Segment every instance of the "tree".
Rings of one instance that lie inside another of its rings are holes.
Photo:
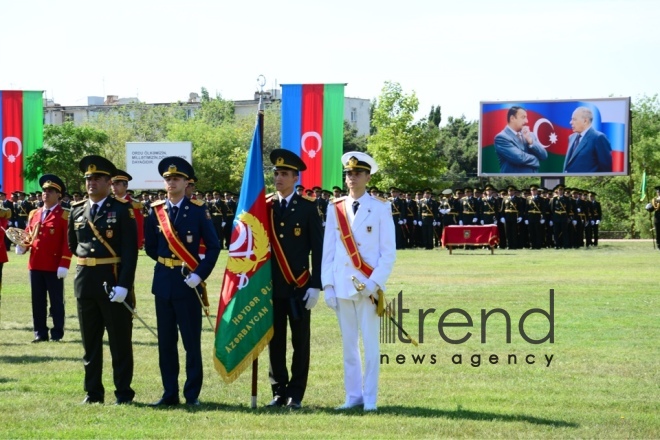
[[[225,122],[232,122],[234,119],[235,110],[234,103],[223,99],[220,94],[217,94],[215,99],[210,97],[206,88],[202,87],[201,92],[202,97],[200,109],[195,112],[194,118],[203,120],[208,124],[212,126],[218,126]]]
[[[362,136],[358,136],[356,128],[348,122],[349,121],[344,120],[343,130],[343,152],[356,151],[366,152],[367,136],[363,135]]]
[[[431,108],[428,119],[430,124],[432,124],[436,127],[439,127],[441,122],[441,108],[439,104],[437,107],[433,106]]]
[[[420,188],[437,182],[437,176],[444,172],[445,166],[435,150],[437,132],[425,119],[415,122],[414,115],[418,110],[419,102],[414,92],[410,95],[406,95],[398,83],[386,82],[374,107],[372,124],[376,132],[368,140],[368,150],[379,165],[380,170],[372,179],[372,184],[384,187],[394,185],[409,188]]]
[[[464,186],[468,185],[475,186],[480,182],[477,177],[478,165],[478,123],[475,121],[467,121],[465,117],[455,118],[450,116],[446,125],[439,130],[438,149],[441,158],[446,162],[447,166],[446,172],[442,176],[443,186],[448,187]]]
[[[60,125],[44,125],[44,146],[28,158],[25,167],[25,177],[30,180],[38,179],[43,174],[54,174],[61,178],[70,192],[84,189],[84,178],[78,167],[78,161],[84,156],[94,154],[101,154],[104,146],[108,140],[107,134],[100,130],[85,126],[76,127],[73,123],[69,122]]]

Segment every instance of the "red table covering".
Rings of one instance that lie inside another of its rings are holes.
[[[452,226],[443,227],[442,240],[443,247],[468,245],[493,246],[499,243],[498,229],[496,225],[462,226],[456,225]]]

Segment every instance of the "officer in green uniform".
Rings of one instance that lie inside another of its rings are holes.
[[[568,232],[571,209],[571,200],[564,194],[565,186],[560,184],[553,189],[557,192],[550,202],[550,209],[552,216],[551,225],[553,228],[553,236],[556,250],[562,248],[566,249],[570,248],[570,238]]]

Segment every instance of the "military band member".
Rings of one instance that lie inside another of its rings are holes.
[[[342,158],[349,195],[345,198],[336,200],[328,212],[328,220],[323,243],[322,280],[326,304],[336,311],[342,336],[344,365],[345,403],[336,409],[341,410],[363,405],[363,411],[377,411],[379,365],[379,335],[380,321],[374,299],[379,299],[384,307],[383,292],[396,258],[395,232],[389,202],[374,198],[365,192],[372,175],[379,167],[369,155],[359,152],[344,153]],[[365,366],[363,375],[359,346],[359,332],[362,332]],[[353,277],[360,283],[354,284]]]
[[[8,262],[8,257],[7,252],[8,248],[2,243],[5,238],[5,231],[9,226],[10,219],[12,214],[10,209],[1,205],[0,206],[0,312],[1,310],[1,304],[2,282],[2,278],[4,263]]]
[[[526,199],[525,222],[528,227],[530,245],[531,249],[541,249],[544,241],[544,226],[547,214],[544,200],[539,194],[539,189],[538,185],[530,185],[530,194]]]
[[[237,207],[236,194],[230,191],[225,191],[225,199],[227,210],[225,219],[226,223],[224,230],[224,234],[225,246],[228,250],[231,240],[231,235]]]
[[[68,223],[68,239],[69,249],[77,258],[76,275],[74,281],[74,293],[76,297],[84,354],[86,396],[83,403],[102,403],[104,399],[104,388],[102,380],[103,358],[103,334],[107,329],[109,346],[112,359],[116,404],[132,403],[135,393],[131,386],[133,374],[132,325],[132,315],[120,302],[131,302],[131,298],[127,297],[129,290],[133,284],[137,262],[137,229],[133,211],[127,201],[111,197],[111,177],[116,175],[116,168],[111,162],[101,156],[86,156],[79,163],[80,170],[84,173],[88,198],[73,204]],[[104,287],[104,282],[111,288],[109,295]]]
[[[284,406],[296,410],[301,408],[307,384],[310,359],[310,332],[311,310],[317,303],[321,287],[321,263],[323,243],[323,231],[321,219],[315,202],[294,193],[294,186],[299,177],[299,173],[307,168],[302,159],[292,152],[284,149],[274,149],[269,156],[274,166],[273,170],[276,193],[267,198],[267,205],[272,220],[271,240],[275,262],[271,265],[273,278],[273,337],[269,344],[270,369],[269,374],[273,397],[267,407]],[[293,351],[290,377],[287,368],[287,325],[290,329]]]
[[[435,211],[437,208],[435,201],[431,198],[432,192],[430,188],[426,188],[424,191],[424,197],[419,202],[419,209],[422,225],[422,240],[424,248],[428,250],[434,248],[434,224],[436,223],[435,216]]]
[[[656,186],[655,189],[656,193],[656,197],[651,200],[645,207],[648,212],[653,213],[653,226],[655,231],[656,247],[658,249],[660,249],[660,211],[660,186]],[[600,205],[597,207],[600,208]]]
[[[186,355],[186,380],[182,391],[188,405],[198,406],[203,379],[203,371],[201,345],[202,309],[200,298],[208,304],[208,299],[204,299],[204,280],[211,274],[220,253],[220,244],[208,210],[203,201],[189,199],[184,195],[190,179],[195,175],[193,167],[184,159],[179,157],[165,157],[158,165],[159,174],[163,176],[168,199],[152,203],[152,209],[145,222],[145,250],[148,256],[156,261],[151,292],[155,295],[155,303],[158,331],[159,364],[164,391],[161,398],[151,406],[171,406],[180,404],[178,377],[179,373],[178,334],[180,333]],[[204,260],[199,258],[201,239],[206,247]],[[185,269],[184,264],[190,270],[184,279]]]
[[[207,204],[209,211],[211,215],[213,224],[215,228],[218,239],[221,244],[222,249],[224,230],[227,224],[227,215],[228,209],[226,203],[222,198],[219,190],[214,190],[212,194],[212,199]]]
[[[50,330],[50,340],[59,341],[64,337],[65,312],[64,289],[64,278],[67,276],[72,254],[68,246],[67,235],[67,228],[69,212],[60,206],[59,200],[66,187],[60,178],[51,174],[47,174],[40,177],[39,182],[43,189],[42,198],[44,203],[43,207],[30,211],[26,232],[31,238],[30,246],[26,248],[20,245],[16,245],[16,253],[20,255],[30,250],[28,266],[31,290],[34,337],[33,343],[37,343],[49,340],[47,321],[48,302],[54,326]]]
[[[497,216],[500,210],[498,200],[495,196],[497,193],[495,189],[492,185],[489,184],[484,187],[485,197],[482,198],[482,203],[483,209],[481,219],[482,224],[491,225],[497,225]]]
[[[20,191],[16,191],[17,200],[14,204],[14,209],[16,218],[15,222],[15,226],[21,229],[25,229],[29,213],[34,208],[32,204],[26,199],[26,193]]]
[[[6,224],[1,226],[5,228],[16,226],[12,223],[14,222],[14,205],[12,200],[7,199],[6,193],[0,191],[0,198],[3,203],[0,203],[0,207],[3,211],[1,212],[0,219],[4,220]],[[3,240],[0,240],[0,247],[4,247],[5,253],[10,250],[11,242],[5,235],[3,231],[2,233]]]
[[[587,217],[586,206],[586,202],[581,199],[581,189],[573,189],[572,194],[572,202],[574,214],[573,219],[573,240],[572,242],[573,248],[577,248],[584,247],[585,228]]]
[[[396,235],[396,249],[404,249],[407,236],[406,229],[407,224],[406,211],[406,205],[403,199],[400,198],[401,190],[395,187],[390,188],[391,197],[390,202],[391,202],[392,216],[395,227]]]
[[[469,187],[464,188],[465,196],[460,200],[459,217],[459,225],[478,225],[481,214],[481,208],[480,203],[473,195],[473,189]]]
[[[588,191],[584,190],[581,190],[580,197],[582,204],[585,216],[584,223],[584,235],[585,243],[587,248],[593,246],[593,221],[592,204],[588,200]]]
[[[421,224],[418,221],[418,205],[416,201],[411,197],[411,192],[406,190],[404,197],[405,198],[404,203],[405,208],[406,224],[408,227],[408,232],[406,243],[406,248],[412,248],[416,247],[416,238],[418,230],[421,228]]]

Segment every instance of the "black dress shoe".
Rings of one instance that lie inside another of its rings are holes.
[[[116,399],[115,405],[123,405],[132,404],[133,402],[133,400],[131,399],[127,399],[123,398],[119,399],[120,398]]]
[[[80,403],[83,404],[92,404],[96,403],[103,404],[104,402],[104,400],[103,399],[93,398],[90,396],[86,396],[82,402]]]
[[[61,338],[52,338],[51,341],[54,342],[61,342]]]
[[[161,398],[161,399],[153,403],[152,403],[148,405],[152,407],[169,406],[175,406],[180,404],[180,400],[177,398],[168,398],[170,399]]]
[[[34,343],[46,342],[50,339],[47,337],[38,336],[31,342]]]
[[[278,407],[283,406],[286,404],[285,399],[279,396],[274,396],[273,400],[266,405],[266,407]]]
[[[302,409],[302,405],[300,401],[295,400],[291,398],[289,398],[286,407],[293,410],[297,410]]]
[[[187,406],[200,406],[201,404],[201,403],[198,398],[193,400],[187,400],[186,403]]]

